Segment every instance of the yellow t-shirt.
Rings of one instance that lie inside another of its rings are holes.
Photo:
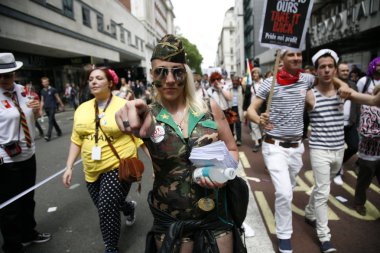
[[[98,134],[98,145],[101,149],[101,160],[92,160],[92,150],[95,145],[95,106],[94,108],[95,98],[80,105],[75,112],[74,117],[73,129],[71,139],[72,142],[81,147],[81,155],[83,163],[86,182],[92,182],[96,181],[100,174],[107,172],[119,167],[119,161],[109,146],[104,136],[103,132],[99,129]],[[120,131],[115,120],[115,114],[126,102],[125,100],[116,96],[113,96],[111,101],[100,120],[100,124],[103,130],[109,138],[121,158],[133,157],[137,157],[137,148],[144,143],[142,140],[132,135],[128,135]],[[99,110],[99,116],[103,113],[102,109]]]

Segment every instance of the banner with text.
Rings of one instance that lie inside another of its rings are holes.
[[[314,0],[265,0],[264,9],[259,37],[261,46],[273,48],[281,48],[302,49],[304,45],[304,42],[307,29]]]

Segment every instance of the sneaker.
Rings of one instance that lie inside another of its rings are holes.
[[[241,141],[238,141],[236,142],[237,146],[241,146],[242,145]]]
[[[137,205],[137,202],[135,201],[126,201],[123,208],[123,212],[126,217],[126,221],[125,222],[127,226],[131,226],[135,223],[136,219],[135,209]]]
[[[367,215],[366,214],[366,207],[363,205],[355,205],[354,209],[355,209],[356,212],[363,216]]]
[[[342,186],[343,184],[342,176],[339,174],[336,176],[335,176],[333,180],[336,185]]]
[[[289,239],[279,239],[279,252],[282,253],[291,253],[293,252],[291,244],[291,240]]]
[[[337,252],[337,251],[333,246],[330,241],[324,241],[326,242],[322,242],[321,247],[321,251],[324,253],[333,252]]]
[[[252,148],[252,152],[258,152],[260,147],[261,146],[257,145]]]
[[[33,243],[37,244],[44,243],[50,240],[52,237],[50,233],[37,233],[35,237],[35,238],[32,239],[28,241],[22,242],[22,244],[24,247],[29,245]]]
[[[48,136],[46,136],[44,137],[45,141],[49,142],[50,141],[50,137]]]
[[[315,229],[316,227],[316,220],[312,220],[305,217],[304,222],[305,220],[305,224],[306,223]]]
[[[62,136],[62,132],[60,132],[58,133],[57,134],[58,137]]]

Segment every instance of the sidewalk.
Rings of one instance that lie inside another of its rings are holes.
[[[266,228],[256,202],[251,189],[249,183],[247,182],[249,189],[249,203],[248,207],[247,216],[244,222],[252,228],[255,232],[255,236],[247,238],[246,239],[247,253],[275,253],[272,243],[270,239]],[[246,176],[243,167],[241,163],[239,163],[238,172],[238,176],[243,178]]]

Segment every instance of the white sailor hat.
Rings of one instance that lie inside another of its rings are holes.
[[[331,55],[331,56],[335,61],[335,63],[338,63],[339,59],[339,58],[336,52],[330,49],[322,49],[318,51],[312,58],[313,65],[315,65],[319,58],[323,55],[327,54]]]

